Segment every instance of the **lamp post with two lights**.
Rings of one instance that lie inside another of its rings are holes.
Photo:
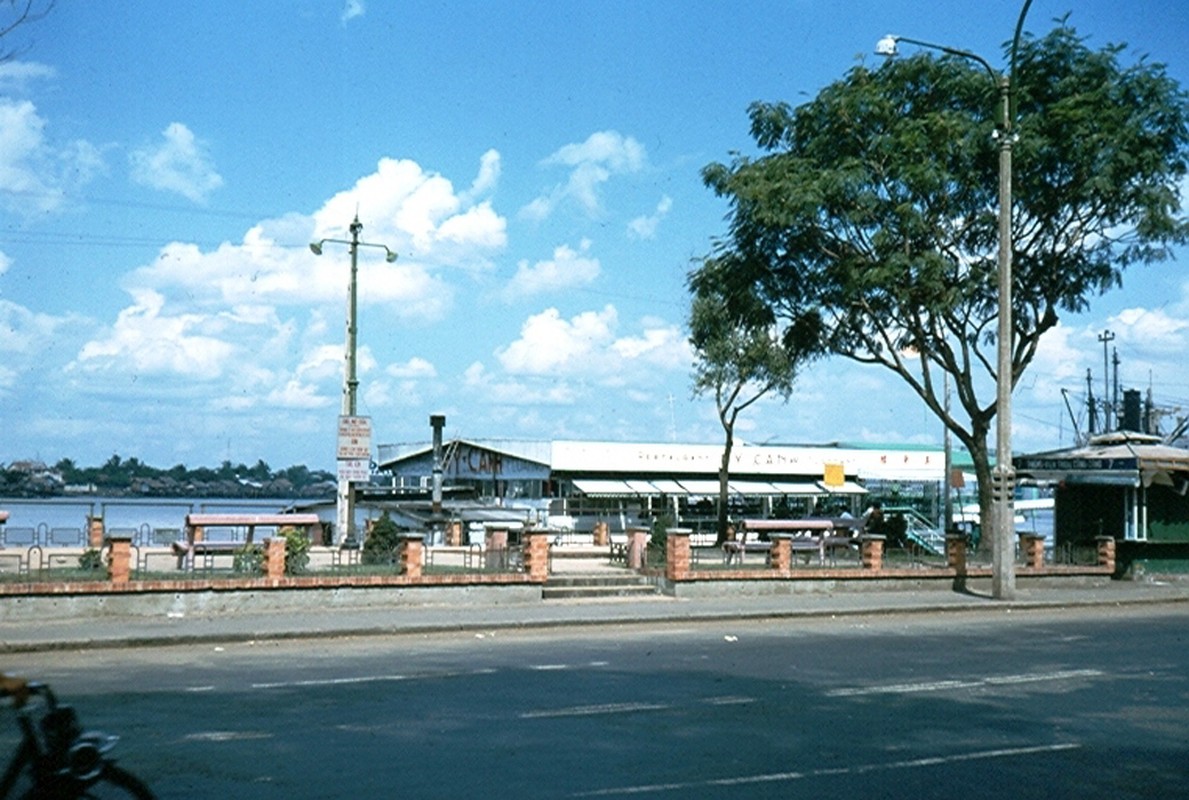
[[[354,492],[352,483],[359,478],[344,462],[358,461],[359,453],[345,452],[342,442],[344,429],[350,431],[357,423],[357,293],[358,251],[361,246],[384,249],[387,263],[396,262],[397,254],[385,245],[359,241],[359,236],[363,228],[357,213],[349,228],[351,240],[326,238],[310,244],[310,249],[315,255],[322,256],[324,244],[335,243],[348,245],[350,254],[350,272],[346,321],[346,348],[343,393],[339,422],[338,483],[336,506],[336,536],[340,543],[354,543]],[[370,460],[370,442],[364,460]]]

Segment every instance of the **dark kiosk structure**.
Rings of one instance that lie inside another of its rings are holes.
[[[1116,539],[1117,562],[1121,573],[1137,563],[1149,563],[1165,571],[1189,570],[1189,450],[1168,445],[1160,436],[1124,431],[1092,437],[1085,446],[1024,456],[1014,459],[1020,478],[1051,485],[1055,494],[1054,544],[1058,551],[1094,546],[1096,537],[1110,536]]]

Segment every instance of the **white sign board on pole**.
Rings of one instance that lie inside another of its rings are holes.
[[[371,417],[349,416],[339,416],[337,446],[337,459],[342,460],[346,459],[371,461],[372,437]]]
[[[355,483],[365,483],[370,481],[370,459],[338,459],[337,464],[337,480]]]

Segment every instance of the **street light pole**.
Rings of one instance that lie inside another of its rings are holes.
[[[351,239],[323,239],[309,245],[315,255],[322,255],[324,245],[329,242],[348,245],[350,254],[350,270],[346,318],[346,333],[344,382],[340,418],[354,418],[357,414],[357,392],[358,388],[357,367],[357,297],[358,251],[360,247],[375,247],[384,249],[387,263],[393,263],[398,255],[385,245],[361,242],[359,236],[363,228],[357,213],[349,228]],[[340,543],[355,542],[354,519],[354,493],[351,477],[341,468],[338,475],[336,506],[336,535]]]
[[[992,529],[992,594],[997,599],[1013,599],[1016,591],[1015,567],[1014,496],[1015,473],[1012,461],[1011,435],[1012,431],[1012,392],[1015,378],[1014,374],[1012,285],[1012,153],[1013,137],[1012,81],[1014,77],[1016,56],[1024,22],[1032,0],[1025,0],[1019,16],[1012,45],[1008,73],[1000,74],[983,58],[972,52],[904,37],[889,35],[880,40],[876,49],[877,55],[896,56],[898,42],[905,42],[975,61],[987,70],[998,89],[1000,112],[996,134],[999,145],[998,228],[998,301],[996,397],[996,463],[991,475],[993,503]]]
[[[992,476],[995,536],[992,545],[992,596],[997,599],[1014,599],[1016,590],[1015,567],[1014,492],[1015,473],[1012,461],[1012,392],[1014,384],[1012,281],[1012,164],[1011,75],[1003,75],[999,81],[1002,113],[999,131],[999,218],[998,288],[999,296],[997,342],[996,463]]]

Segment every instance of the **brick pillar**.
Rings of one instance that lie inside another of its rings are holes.
[[[283,577],[285,573],[286,539],[281,536],[266,538],[264,542],[265,548],[264,566],[266,576],[270,579],[278,579]]]
[[[600,520],[595,523],[593,531],[593,545],[603,547],[608,546],[610,541],[609,534],[609,524],[605,521]]]
[[[485,564],[487,568],[493,570],[506,568],[508,561],[508,529],[506,525],[493,525],[485,525]]]
[[[548,579],[549,569],[549,542],[552,534],[547,529],[530,529],[523,532],[523,558],[525,570],[531,580],[537,582],[543,582]]]
[[[88,516],[88,537],[89,547],[97,549],[103,547],[105,540],[105,527],[103,517]]]
[[[642,569],[645,564],[645,555],[649,531],[646,527],[632,527],[627,530],[627,565],[629,569]]]
[[[422,566],[424,547],[424,534],[416,533],[402,533],[398,539],[399,563],[400,575],[412,578],[420,578],[422,574]]]
[[[461,520],[450,520],[446,526],[446,545],[455,547],[463,545],[463,529]]]
[[[1023,533],[1019,534],[1020,546],[1024,556],[1026,566],[1032,568],[1043,568],[1044,564],[1044,537],[1033,533]]]
[[[666,532],[666,578],[671,581],[682,581],[688,578],[691,566],[691,555],[690,536],[693,530],[684,528],[668,528]]]
[[[791,575],[791,545],[792,533],[774,532],[769,537],[771,543],[770,556],[770,567],[779,574],[786,577]]]
[[[109,575],[111,582],[119,584],[128,583],[130,579],[131,569],[131,537],[124,535],[112,536],[109,540],[110,546],[110,557]]]
[[[964,575],[966,571],[966,559],[967,555],[966,544],[966,537],[962,535],[947,535],[945,540],[947,563],[948,566],[956,571],[958,575]]]
[[[1098,560],[1098,565],[1106,567],[1113,573],[1116,569],[1116,543],[1114,537],[1108,536],[1100,536],[1096,537]]]
[[[862,565],[864,569],[875,570],[881,570],[884,547],[886,537],[882,535],[867,534],[860,537]]]

